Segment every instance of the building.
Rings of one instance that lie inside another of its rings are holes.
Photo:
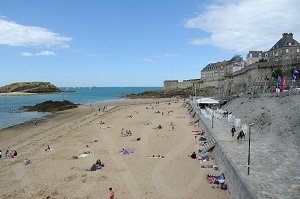
[[[236,71],[240,70],[244,67],[246,62],[243,59],[240,55],[235,55],[233,58],[228,61],[225,60],[221,62],[213,63],[208,64],[206,67],[201,70],[201,79],[204,80],[209,80],[216,79],[220,77],[224,77],[224,75],[230,75]]]
[[[266,53],[268,61],[278,61],[292,59],[299,59],[300,57],[300,43],[293,38],[293,34],[291,33],[283,33],[281,39]]]
[[[248,55],[247,56],[247,65],[250,65],[257,62],[263,58],[265,53],[262,51],[249,51]]]
[[[227,61],[227,62],[225,66],[225,75],[230,75],[239,70],[243,69],[246,64],[246,63],[240,55],[235,55],[231,60]]]
[[[225,64],[226,66],[227,61],[221,61],[223,62],[211,63],[209,64],[201,70],[201,78],[202,80],[213,79],[217,78],[221,76],[224,76],[225,68]]]

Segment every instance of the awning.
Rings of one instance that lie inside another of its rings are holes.
[[[218,104],[220,103],[216,100],[209,98],[202,98],[197,100],[196,100],[198,104]]]

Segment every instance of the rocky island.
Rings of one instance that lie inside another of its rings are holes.
[[[24,110],[31,112],[31,111],[46,112],[55,112],[70,109],[77,108],[78,106],[78,104],[75,104],[67,100],[61,101],[53,101],[49,100],[51,101],[47,101],[40,103],[39,103],[33,106],[23,106]]]
[[[20,95],[25,94],[23,95],[30,94],[34,94],[49,93],[53,93],[62,92],[61,90],[54,85],[49,82],[17,82],[1,87],[0,88],[0,95]]]
[[[193,87],[190,87],[186,88],[178,88],[167,90],[160,90],[146,91],[141,93],[135,94],[129,94],[121,96],[121,98],[135,99],[139,99],[158,98],[169,98],[176,97],[187,98],[194,95],[195,93],[195,91]],[[214,95],[214,94],[216,91],[217,90],[213,87],[208,87],[210,88],[197,89],[197,94],[201,96],[207,96]]]

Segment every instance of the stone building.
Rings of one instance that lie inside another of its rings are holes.
[[[242,69],[245,65],[246,62],[243,59],[240,55],[235,55],[233,58],[228,61],[225,60],[221,62],[213,63],[208,64],[206,67],[201,70],[201,79],[204,80],[210,80],[217,79],[226,75],[230,75],[237,71]]]
[[[227,63],[227,61],[221,61],[223,62],[211,63],[209,64],[201,70],[201,78],[202,80],[215,79],[219,77],[223,77],[225,73],[225,66]]]
[[[225,66],[225,75],[231,75],[235,72],[240,70],[243,69],[246,64],[246,63],[240,55],[235,55],[231,60],[227,61],[227,62]]]
[[[283,33],[281,39],[268,51],[266,55],[267,55],[268,61],[276,61],[292,59],[299,59],[300,57],[300,43],[293,38],[293,34],[291,33]]]
[[[266,53],[262,51],[249,51],[249,53],[247,55],[247,65],[250,65],[257,62],[263,58],[265,58]]]

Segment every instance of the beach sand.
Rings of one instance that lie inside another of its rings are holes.
[[[0,198],[109,198],[108,188],[112,187],[115,193],[115,198],[130,199],[154,198],[190,199],[194,198],[211,199],[225,199],[229,198],[228,192],[216,188],[216,185],[208,184],[205,179],[207,174],[217,174],[221,172],[210,169],[200,168],[200,162],[186,156],[197,149],[192,131],[197,128],[190,124],[191,119],[186,115],[186,109],[181,107],[182,102],[162,102],[158,105],[152,103],[154,110],[149,105],[150,101],[136,101],[133,103],[119,102],[115,104],[109,104],[106,112],[99,112],[99,106],[81,106],[76,109],[64,111],[46,119],[38,121],[37,126],[30,122],[0,131],[0,149],[18,150],[19,156],[13,160],[0,159]],[[98,158],[106,165],[101,169],[93,172],[87,171]],[[129,155],[120,155],[119,150],[127,147],[135,148],[135,152]],[[122,128],[131,130],[132,136],[122,137],[120,133]],[[72,159],[72,156],[78,156],[85,151],[92,151],[86,158]],[[22,163],[26,158],[32,160],[31,164],[26,166]],[[164,155],[166,158],[147,158],[153,155]],[[44,151],[48,144],[54,149],[49,152]],[[175,126],[175,131],[169,131],[171,121]],[[163,129],[153,129],[161,124]],[[214,164],[213,160],[202,164]],[[99,125],[99,121],[104,121],[105,125]],[[141,137],[141,141],[136,141],[136,137]],[[164,114],[154,113],[158,110]],[[113,128],[99,128],[111,126]]]
[[[13,96],[28,95],[35,95],[38,93],[33,93],[19,92],[10,92],[8,93],[0,93],[0,96]]]

